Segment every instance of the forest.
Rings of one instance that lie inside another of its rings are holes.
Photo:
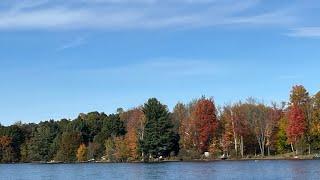
[[[209,158],[213,159],[218,158],[223,154],[230,158],[267,157],[290,153],[294,155],[305,155],[319,153],[320,147],[320,91],[312,96],[302,85],[294,85],[291,90],[288,102],[277,102],[265,103],[253,98],[220,106],[215,105],[214,98],[202,97],[185,104],[178,102],[170,113],[168,107],[160,102],[155,98],[150,98],[143,105],[127,110],[118,107],[115,114],[107,114],[100,112],[81,113],[74,119],[49,120],[38,123],[26,123],[18,122],[9,126],[0,125],[0,162],[4,163],[23,162],[86,162],[90,161],[117,162],[151,161],[156,159],[191,160]],[[209,152],[210,157],[204,157],[204,152]]]

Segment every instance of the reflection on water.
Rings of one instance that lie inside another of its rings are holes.
[[[184,162],[156,163],[146,164],[134,163],[112,164],[114,163],[104,164],[100,163],[94,164],[4,164],[0,165],[0,179],[71,179],[195,179],[199,180],[204,179],[320,179],[320,161],[318,160],[291,161],[285,160],[263,161],[226,161],[204,162]]]

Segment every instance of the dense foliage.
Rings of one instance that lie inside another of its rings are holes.
[[[170,152],[178,152],[179,147],[177,146],[179,139],[178,135],[173,131],[173,126],[166,106],[161,104],[156,98],[150,98],[143,108],[143,111],[146,119],[144,131],[144,135],[142,140],[140,140],[140,146],[143,153],[148,157],[155,157],[163,156],[165,157],[170,155]]]
[[[38,123],[25,124],[18,122],[10,126],[0,126],[0,162],[39,162],[58,161],[67,162],[99,160],[106,161],[116,161],[120,162],[131,161],[152,160],[162,158],[196,159],[205,157],[203,153],[208,152],[213,159],[223,154],[234,157],[261,156],[281,154],[292,152],[296,154],[303,154],[318,153],[320,149],[320,92],[311,97],[303,86],[294,86],[290,94],[290,100],[286,103],[266,105],[252,98],[245,100],[247,101],[230,104],[217,108],[212,98],[202,98],[194,100],[187,104],[177,103],[172,112],[163,104],[154,98],[149,99],[144,105],[125,111],[119,107],[116,114],[108,114],[98,112],[82,113],[75,119],[62,119],[58,121],[51,120]]]

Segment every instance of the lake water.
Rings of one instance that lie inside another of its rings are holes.
[[[103,163],[81,164],[0,164],[0,179],[24,179],[28,180],[45,179],[130,179],[195,179],[199,180],[204,179],[285,179],[320,179],[320,160],[305,160],[301,161],[277,160],[262,160],[258,161],[225,161],[203,162],[178,162],[156,163],[147,164],[137,163]]]

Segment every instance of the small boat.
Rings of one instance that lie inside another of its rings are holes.
[[[88,160],[86,161],[88,162],[95,162],[95,159],[93,158]]]
[[[225,160],[228,158],[227,155],[223,154],[220,158],[220,159]]]
[[[45,163],[48,164],[60,164],[64,162],[60,161],[51,160],[51,161]]]

